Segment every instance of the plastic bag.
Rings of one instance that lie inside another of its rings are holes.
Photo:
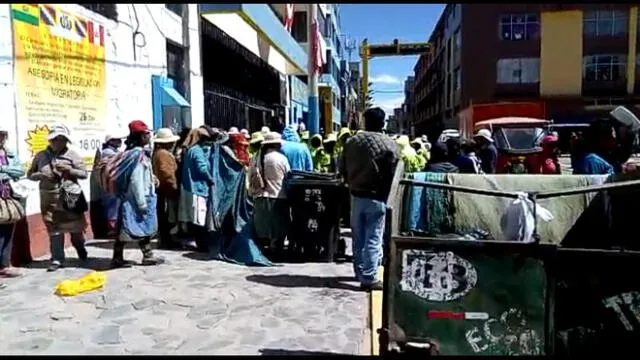
[[[106,273],[93,271],[76,280],[64,280],[57,284],[55,290],[55,294],[61,296],[74,296],[86,292],[98,289],[103,287],[106,281]]]
[[[502,231],[507,241],[533,242],[533,233],[535,225],[535,220],[533,214],[533,203],[528,197],[526,193],[519,193],[517,198],[510,204],[502,218]],[[539,219],[546,222],[552,221],[554,217],[551,212],[536,203],[536,214]]]

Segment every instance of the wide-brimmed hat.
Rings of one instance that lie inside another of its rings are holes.
[[[262,133],[260,132],[254,132],[253,134],[252,132],[249,142],[251,144],[253,144],[264,141],[264,137]]]
[[[327,136],[323,141],[323,143],[336,142],[337,142],[337,137],[335,133],[331,133],[327,135]]]
[[[176,142],[181,138],[177,135],[173,134],[173,133],[172,129],[168,128],[162,128],[157,130],[153,140],[154,143],[169,143]]]
[[[490,142],[493,142],[491,131],[487,129],[480,129],[474,136],[474,138],[478,138],[480,137]]]
[[[64,137],[70,144],[71,142],[70,131],[65,125],[59,124],[55,124],[57,125],[52,126],[46,138],[48,140],[52,140],[58,137]]]
[[[250,139],[250,135],[248,130],[247,129],[243,129],[239,131],[241,132],[240,133],[244,135],[246,139]]]
[[[263,135],[265,135],[271,132],[270,128],[267,126],[263,126],[260,131]]]
[[[270,132],[268,133],[263,135],[264,140],[262,141],[262,145],[275,144],[281,144],[282,142],[282,138],[280,134],[276,132]]]
[[[228,134],[235,134],[239,133],[239,132],[238,128],[234,126],[235,127],[230,127],[228,131]]]

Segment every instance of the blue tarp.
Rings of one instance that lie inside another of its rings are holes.
[[[211,153],[210,162],[214,180],[209,199],[209,207],[208,216],[214,217],[208,222],[212,224],[213,257],[218,259],[246,265],[271,266],[273,265],[262,253],[252,239],[253,229],[253,207],[247,193],[245,185],[246,179],[246,173],[243,166],[235,158],[232,153],[219,144],[214,144]]]

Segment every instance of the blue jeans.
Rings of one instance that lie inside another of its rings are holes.
[[[64,262],[65,258],[65,254],[64,247],[65,238],[64,233],[57,233],[53,234],[49,234],[50,246],[51,260],[54,262],[60,263]],[[79,254],[86,253],[86,251],[84,243],[85,241],[83,233],[71,233],[71,242],[73,246]]]
[[[352,246],[353,250],[353,265],[356,278],[363,284],[369,284],[377,281],[377,270],[381,263],[383,250],[383,238],[385,222],[386,206],[384,202],[371,199],[352,196],[351,209]]]
[[[4,224],[0,226],[0,269],[11,266],[10,260],[11,256],[13,238],[12,240],[13,231],[15,224]]]

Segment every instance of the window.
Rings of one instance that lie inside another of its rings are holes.
[[[462,41],[460,28],[459,28],[455,31],[454,35],[453,50],[453,63],[456,64],[456,65],[460,63],[461,42]]]
[[[322,32],[326,32],[326,26],[327,20],[320,9],[320,8],[318,5],[317,15],[318,29]],[[323,35],[327,36],[324,34],[323,34]]]
[[[174,86],[179,93],[183,96],[185,96],[185,90],[183,85],[184,75],[184,50],[182,46],[173,43],[168,40],[166,44],[167,58],[167,77],[174,81]]]
[[[306,12],[302,11],[295,11],[294,15],[292,27],[292,35],[295,40],[300,43],[307,43],[307,17]]]
[[[331,74],[332,72],[332,62],[333,64],[332,58],[332,54],[330,49],[329,49],[327,50],[326,51],[326,62],[323,66],[322,73],[325,74]]]
[[[604,36],[615,36],[627,34],[628,20],[627,12],[622,10],[601,10],[597,11],[592,11],[584,13],[583,26],[584,35],[597,37]]]
[[[455,46],[457,49],[461,49],[462,44],[462,40],[460,28],[458,28],[455,33],[454,35],[455,37]]]
[[[107,18],[112,20],[117,21],[118,17],[117,9],[116,8],[116,4],[78,4],[89,10],[99,14]]]
[[[583,78],[587,81],[617,81],[626,78],[625,74],[626,66],[626,56],[622,55],[593,55],[584,57]]]
[[[328,15],[325,23],[325,27],[321,29],[324,37],[329,39],[333,38],[333,31],[332,33],[333,28],[332,24],[331,17],[332,16]]]
[[[513,41],[526,40],[536,38],[539,36],[540,25],[538,16],[534,14],[525,14],[521,15],[506,15],[501,17],[500,22],[500,36],[502,40],[509,40]]]
[[[501,59],[497,61],[497,84],[531,84],[539,82],[539,58],[514,58],[510,59]]]
[[[182,16],[182,13],[184,4],[165,4],[166,8],[172,12],[179,16]]]

